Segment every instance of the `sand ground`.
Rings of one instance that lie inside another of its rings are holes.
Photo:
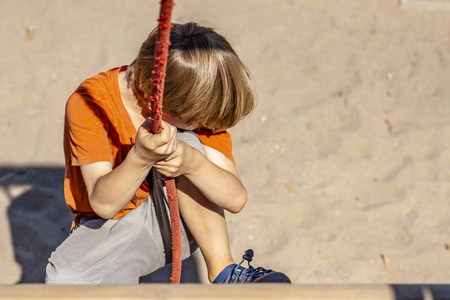
[[[232,252],[237,260],[248,247],[257,252],[253,263],[286,272],[294,283],[450,283],[450,10],[444,5],[429,9],[416,6],[400,6],[397,0],[189,0],[179,0],[174,10],[174,22],[195,21],[215,28],[228,38],[253,74],[259,97],[258,106],[252,115],[231,130],[236,161],[241,177],[249,192],[249,203],[241,214],[228,216]],[[0,75],[0,284],[43,281],[46,260],[52,250],[65,238],[72,218],[65,205],[62,194],[63,163],[62,128],[65,101],[83,79],[114,67],[130,63],[136,55],[140,44],[155,25],[159,7],[157,1],[79,0],[64,1],[46,0],[1,0],[0,5],[0,31],[3,42],[0,53],[3,71]],[[200,257],[186,262],[183,281],[205,282],[204,267]],[[164,270],[148,279],[154,281],[168,281]]]

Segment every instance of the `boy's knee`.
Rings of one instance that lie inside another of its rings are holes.
[[[57,268],[50,260],[46,267],[46,271],[45,282],[47,284],[64,284],[68,281],[67,279],[71,276],[63,275],[65,273],[62,268]]]
[[[195,132],[188,130],[179,130],[177,133],[177,138],[181,140],[186,143],[193,148],[199,151],[204,155],[204,150],[201,142]]]
[[[45,282],[47,284],[99,284],[94,279],[90,280],[91,279],[86,278],[86,274],[83,274],[77,271],[78,268],[71,266],[66,266],[62,264],[58,264],[53,258],[52,260],[53,254],[46,267],[46,271]]]
[[[69,270],[66,270],[62,267],[58,267],[53,263],[49,261],[49,262],[46,267],[46,271],[45,282],[47,284],[65,284],[69,283],[76,277],[73,273],[71,276]]]

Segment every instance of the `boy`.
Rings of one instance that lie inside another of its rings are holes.
[[[247,202],[247,193],[239,178],[231,152],[231,138],[225,130],[233,126],[253,109],[255,98],[248,71],[226,40],[211,29],[190,23],[182,25],[176,23],[172,29],[163,102],[163,121],[161,134],[151,135],[148,102],[151,91],[151,77],[156,39],[155,29],[142,45],[138,56],[130,65],[107,71],[84,81],[68,100],[66,110],[64,145],[66,161],[65,198],[72,212],[77,213],[69,237],[52,253],[47,266],[46,283],[95,284],[138,283],[140,276],[146,275],[170,262],[170,234],[167,213],[167,197],[164,184],[163,175],[176,178],[177,193],[182,220],[183,258],[188,256],[199,246],[207,265],[209,281],[216,283],[238,282],[276,281],[289,282],[284,274],[261,268],[236,266],[230,253],[224,210],[237,214]],[[250,262],[252,254],[245,256]]]

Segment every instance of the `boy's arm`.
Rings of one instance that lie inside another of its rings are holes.
[[[232,161],[219,151],[205,145],[203,145],[205,152],[205,158],[214,164],[208,164],[213,175],[215,172],[219,177],[218,181],[214,180],[216,182],[205,183],[205,187],[202,189],[206,189],[210,192],[205,192],[210,195],[210,196],[206,196],[204,191],[203,194],[209,199],[208,197],[216,197],[220,194],[224,199],[221,201],[226,201],[227,205],[234,206],[233,210],[226,209],[233,213],[237,213],[241,211],[245,205],[248,197],[246,189],[240,179],[236,166]],[[211,187],[207,186],[206,185],[210,183]]]
[[[113,169],[111,162],[98,162],[81,166],[81,170],[88,194],[90,204],[95,213],[101,217],[106,219],[113,218],[133,197],[139,187],[145,179],[149,171],[156,161],[166,158],[174,152],[177,146],[176,139],[176,128],[164,122],[163,121],[161,134],[153,135],[150,132],[150,120],[147,120],[139,129],[136,136],[136,144],[132,147],[124,161],[117,167]]]
[[[150,170],[151,166],[146,166],[138,163],[133,154],[132,149],[126,159],[117,168],[113,169],[111,162],[98,162],[81,166],[81,172],[87,189],[90,205],[96,214],[105,219],[113,218],[132,198]]]
[[[203,145],[205,152],[205,156],[195,149],[183,142],[178,140],[178,145],[176,153],[165,160],[155,163],[155,167],[163,174],[171,177],[184,176],[191,181],[208,200],[232,213],[239,213],[247,202],[247,191],[240,180],[234,163],[217,150]]]

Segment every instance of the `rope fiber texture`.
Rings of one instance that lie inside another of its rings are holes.
[[[155,57],[151,80],[152,82],[152,93],[149,104],[151,111],[151,117],[152,121],[151,125],[153,134],[160,134],[162,127],[162,103],[166,73],[167,60],[170,43],[170,32],[172,27],[171,20],[172,9],[174,5],[173,0],[162,0],[160,3],[160,15],[158,21],[157,40],[155,48]],[[175,182],[174,178],[165,178],[168,197],[171,226],[172,244],[172,266],[171,283],[179,283],[181,276],[182,249],[181,242],[181,224]]]

